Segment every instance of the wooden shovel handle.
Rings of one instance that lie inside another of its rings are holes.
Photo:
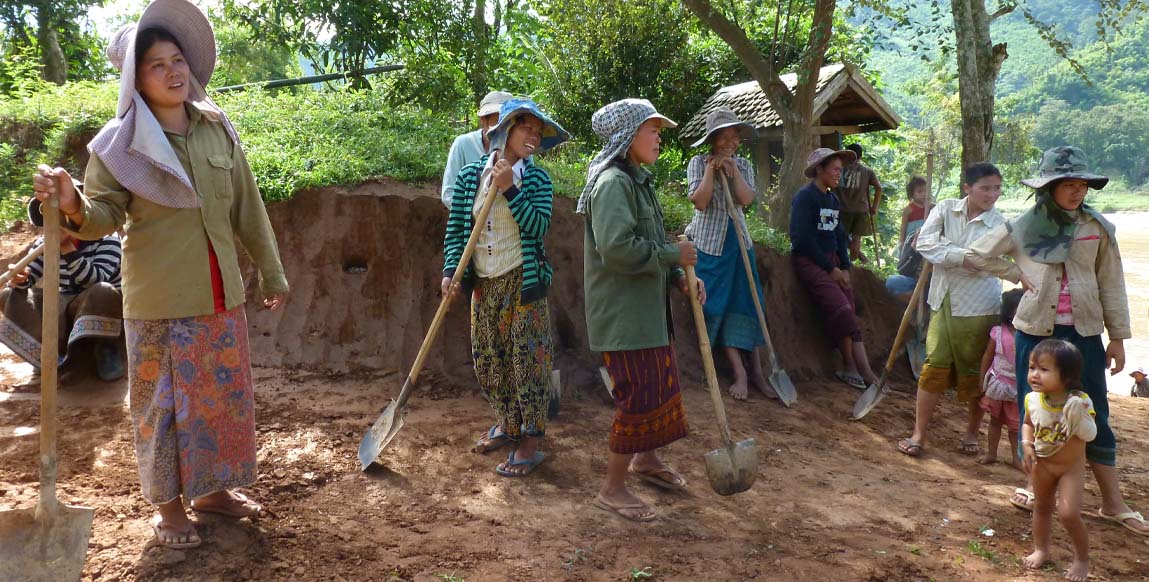
[[[42,280],[43,304],[40,366],[41,370],[40,445],[41,485],[39,501],[41,511],[54,515],[59,506],[56,495],[57,467],[56,437],[57,433],[57,392],[59,352],[59,292],[60,270],[60,245],[61,237],[59,203],[56,197],[48,199],[48,209],[44,214],[43,275]]]
[[[31,249],[25,257],[24,257],[2,276],[0,276],[0,288],[5,285],[16,275],[23,272],[33,261],[43,255],[44,251],[44,243]]]
[[[913,293],[901,320],[895,340],[888,357],[884,371],[883,377],[891,372],[904,341],[904,337],[909,326],[911,316],[917,305],[922,295],[926,280],[928,280],[933,264],[927,261],[923,267],[916,284]]]
[[[744,232],[739,232],[737,238],[744,268],[758,319],[764,338],[767,354],[772,372],[779,370],[775,353],[764,316],[764,311],[759,296],[748,254],[746,239],[750,239],[748,229]],[[726,176],[726,201],[731,213],[736,212],[732,195],[733,187],[730,178]],[[739,221],[734,219],[735,228],[739,230]]]
[[[702,360],[705,372],[710,396],[715,407],[721,437],[726,447],[732,447],[733,443],[718,382],[702,306],[698,294],[696,273],[694,266],[684,266],[696,327]],[[679,241],[687,241],[686,235],[679,235]]]
[[[492,184],[489,189],[473,228],[452,278],[448,293],[444,295],[418,353],[397,400],[398,407],[402,408],[408,399],[431,347],[436,340],[446,314],[452,301],[452,292],[456,284],[460,282],[473,255],[474,249],[482,229],[485,224],[498,193],[498,188],[494,184],[492,178]]]

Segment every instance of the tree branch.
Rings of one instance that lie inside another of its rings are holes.
[[[1016,4],[1011,3],[1001,5],[995,12],[991,13],[989,17],[990,23],[1013,12],[1017,8]]]

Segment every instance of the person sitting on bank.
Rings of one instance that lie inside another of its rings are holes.
[[[112,234],[93,241],[78,240],[65,233],[61,235],[60,284],[59,353],[64,355],[61,365],[73,363],[81,351],[93,354],[98,377],[105,381],[114,381],[124,377],[124,339],[122,331],[122,302],[120,266],[122,253],[119,235]],[[42,255],[12,277],[7,287],[0,292],[0,308],[5,316],[0,321],[0,342],[34,367],[35,375],[39,374],[42,331],[43,293],[37,285],[44,273],[44,263]],[[28,211],[30,220],[36,227],[44,227],[39,200],[33,199]],[[33,246],[43,245],[41,236]]]
[[[442,180],[441,198],[447,209],[451,210],[455,182],[459,173],[464,166],[475,162],[490,153],[490,142],[487,133],[499,123],[501,105],[514,97],[509,92],[493,91],[483,97],[478,108],[479,128],[455,138],[450,149]]]
[[[865,263],[869,260],[861,250],[861,241],[864,236],[873,236],[872,223],[881,204],[883,193],[881,184],[874,171],[861,162],[863,151],[861,144],[849,144],[846,149],[854,153],[856,157],[854,162],[848,163],[843,166],[841,178],[836,190],[841,202],[841,222],[849,239],[849,251],[851,260]],[[872,201],[870,196],[871,186],[874,193]]]
[[[743,208],[755,200],[753,169],[749,161],[735,154],[742,140],[756,136],[753,126],[743,122],[729,109],[721,106],[710,113],[706,121],[706,134],[691,147],[710,145],[710,153],[693,156],[687,167],[688,192],[695,209],[693,218],[685,231],[696,245],[699,255],[696,273],[711,292],[704,309],[707,331],[712,346],[721,348],[730,363],[735,380],[728,391],[735,400],[747,400],[749,383],[769,398],[778,397],[766,382],[757,347],[766,344],[759,323],[752,293],[758,293],[760,305],[765,303],[754,259],[753,244],[749,237]],[[742,237],[755,283],[752,291],[748,283],[737,237]],[[742,359],[748,355],[750,375]]]
[[[1131,390],[1131,396],[1137,398],[1149,398],[1149,380],[1143,367],[1138,367],[1131,372],[1130,376],[1135,380]]]
[[[805,175],[813,180],[797,192],[793,198],[789,231],[792,243],[791,256],[797,276],[819,312],[826,334],[840,351],[845,367],[835,375],[838,379],[860,390],[879,381],[869,364],[857,319],[850,275],[850,262],[846,232],[840,221],[840,202],[833,190],[839,183],[844,162],[853,162],[857,156],[853,151],[818,148],[808,157]]]

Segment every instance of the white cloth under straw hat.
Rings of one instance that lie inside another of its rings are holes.
[[[187,0],[154,0],[144,10],[138,22],[126,25],[115,34],[106,51],[109,60],[121,73],[116,118],[108,122],[89,144],[88,149],[102,161],[117,181],[132,193],[164,206],[175,208],[199,208],[200,202],[193,184],[164,134],[163,129],[136,88],[136,39],[141,31],[158,28],[168,31],[177,41],[190,69],[188,100],[209,119],[220,121],[233,141],[238,143],[238,136],[233,126],[216,104],[207,96],[204,88],[213,74],[216,62],[215,38],[210,22],[200,9]]]
[[[675,128],[677,123],[658,113],[650,101],[643,99],[624,99],[604,106],[594,113],[591,120],[593,131],[606,142],[603,148],[592,160],[589,166],[587,182],[577,204],[576,213],[585,214],[587,202],[598,178],[610,165],[615,159],[625,154],[629,148],[639,127],[645,122],[651,119],[659,119],[664,127]]]

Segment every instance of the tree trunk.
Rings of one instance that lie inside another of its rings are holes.
[[[951,0],[956,42],[955,46],[959,76],[959,95],[962,119],[962,147],[961,162],[963,168],[975,163],[989,161],[994,139],[993,123],[995,99],[995,85],[1002,63],[1007,56],[1005,43],[993,45],[990,36],[990,17],[985,8],[985,0]]]
[[[486,7],[486,0],[476,0],[472,17],[472,30],[475,40],[471,75],[469,80],[473,98],[476,104],[481,100],[488,90],[487,71],[487,63],[490,42],[489,27],[485,19]]]
[[[831,35],[835,5],[834,0],[816,0],[813,21],[805,49],[799,63],[796,88],[792,93],[781,80],[775,65],[774,55],[764,55],[748,37],[743,29],[712,7],[710,0],[682,0],[685,5],[703,23],[727,43],[760,86],[774,110],[782,120],[784,154],[776,191],[769,196],[770,206],[769,224],[777,230],[785,232],[789,227],[790,207],[794,194],[809,180],[803,174],[807,157],[815,146],[811,129],[815,123],[813,107],[819,77]]]
[[[58,35],[54,25],[50,7],[46,2],[39,4],[36,8],[37,30],[37,38],[40,48],[43,67],[41,75],[44,80],[62,86],[67,80],[67,63],[59,42]]]

